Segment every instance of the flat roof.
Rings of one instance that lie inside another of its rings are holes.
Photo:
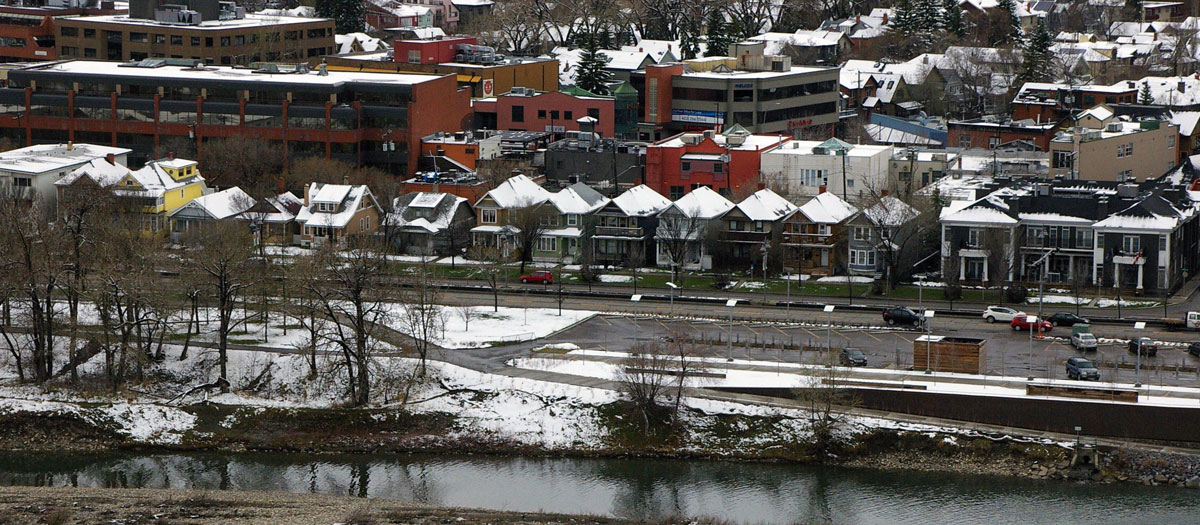
[[[107,154],[122,155],[132,151],[127,148],[123,148],[89,144],[73,144],[69,146],[65,144],[44,144],[30,146],[0,153],[0,170],[28,173],[42,173],[86,163],[92,160],[105,158]]]
[[[715,72],[711,71],[703,72],[688,72],[684,73],[683,78],[730,79],[765,79],[792,75],[812,73],[829,72],[838,73],[838,68],[834,68],[807,66],[794,66],[788,71],[753,71],[735,70],[728,72]]]
[[[387,85],[413,85],[437,79],[445,75],[409,73],[342,71],[328,71],[328,75],[321,75],[315,70],[305,73],[256,73],[254,69],[228,66],[206,66],[202,69],[184,66],[136,67],[123,66],[118,62],[72,60],[60,62],[36,64],[16,71],[46,72],[59,73],[73,76],[120,77],[138,77],[152,79],[169,78],[176,81],[217,81],[256,82],[270,84],[302,84],[336,86],[348,82]]]
[[[222,20],[207,20],[197,24],[181,24],[165,23],[154,20],[138,18],[133,18],[125,14],[113,14],[64,18],[60,23],[68,21],[128,25],[161,28],[176,28],[202,30],[220,30],[242,28],[268,27],[282,25],[321,22],[331,22],[330,19],[252,14],[246,14],[245,18]]]

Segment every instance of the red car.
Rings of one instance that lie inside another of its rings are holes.
[[[1039,326],[1034,326],[1032,327],[1027,315],[1017,315],[1011,322],[1011,326],[1014,331],[1021,331],[1038,330]],[[1053,325],[1051,322],[1044,320],[1040,320],[1036,322],[1040,327],[1040,332],[1044,333],[1052,331]]]
[[[523,275],[519,278],[521,283],[530,283],[553,284],[553,276],[551,272],[547,271],[536,271],[529,274]]]

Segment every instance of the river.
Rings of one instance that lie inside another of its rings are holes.
[[[883,471],[812,466],[704,461],[498,457],[488,456],[317,456],[293,454],[10,455],[0,458],[0,485],[179,488],[315,492],[414,501],[428,504],[509,510],[600,514],[631,518],[657,519],[673,515],[706,516],[742,523],[832,522],[837,523],[1086,523],[1196,523],[1200,514],[1200,491],[1128,484],[1101,485],[937,473]]]

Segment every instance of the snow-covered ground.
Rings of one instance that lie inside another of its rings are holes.
[[[591,317],[598,312],[564,309],[560,316],[558,309],[500,307],[497,312],[488,306],[469,307],[471,319],[465,322],[458,308],[446,308],[442,310],[446,318],[443,331],[437,334],[432,343],[445,348],[481,348],[490,346],[494,343],[528,341],[544,337]],[[404,306],[396,305],[393,309],[393,327],[410,335],[414,332],[404,322]]]
[[[828,276],[826,277],[821,277],[816,280],[817,282],[828,283],[844,283],[848,282],[857,283],[866,283],[868,284],[873,282],[873,278],[862,276]]]
[[[608,274],[603,274],[598,277],[600,282],[605,283],[630,283],[633,281],[633,277],[630,275]]]
[[[1081,297],[1077,299],[1075,297],[1063,295],[1045,295],[1040,297],[1035,296],[1026,298],[1026,302],[1029,304],[1037,304],[1040,302],[1044,304],[1072,304],[1086,305],[1090,303],[1092,299],[1085,297]]]
[[[1136,300],[1120,299],[1120,306],[1125,307],[1147,307],[1160,306],[1161,302],[1155,301]],[[1101,308],[1116,307],[1119,302],[1115,299],[1102,298],[1096,301],[1095,306]]]

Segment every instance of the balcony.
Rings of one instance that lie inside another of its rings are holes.
[[[619,237],[629,237],[640,238],[644,236],[642,227],[623,227],[601,226],[597,226],[594,234],[598,236]]]
[[[760,243],[768,239],[770,235],[770,231],[757,232],[751,231],[724,231],[725,240],[732,242],[753,242]]]

